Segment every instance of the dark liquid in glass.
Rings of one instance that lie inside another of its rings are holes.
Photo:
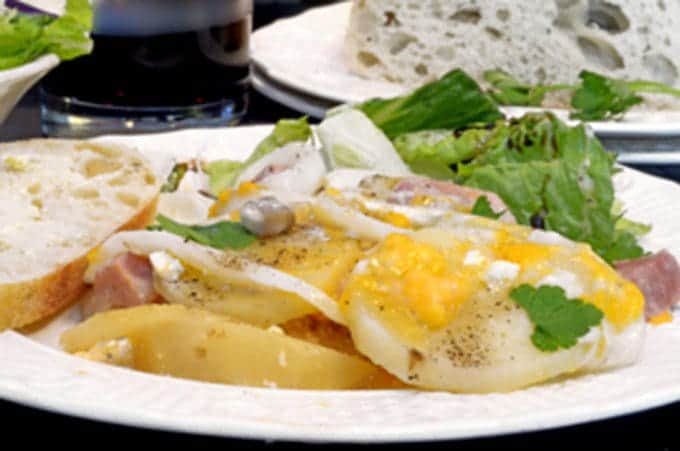
[[[241,93],[249,72],[247,58],[232,56],[248,54],[250,19],[245,18],[238,22],[203,30],[146,36],[119,36],[93,35],[95,46],[92,54],[60,65],[43,80],[43,88],[52,95],[73,98],[83,102],[112,106],[133,107],[179,107],[205,104],[219,101]]]

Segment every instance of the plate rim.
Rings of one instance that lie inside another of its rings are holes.
[[[349,9],[352,5],[352,1],[342,1],[329,5],[314,7],[294,16],[278,20],[253,32],[251,51],[251,57],[259,72],[288,90],[288,94],[296,94],[338,104],[347,103],[355,103],[367,100],[352,96],[342,98],[333,93],[311,88],[275,65],[268,64],[266,58],[258,51],[258,38],[284,24],[296,23],[298,21],[303,21],[311,14],[349,14]],[[600,137],[613,138],[637,138],[652,137],[659,138],[680,137],[680,111],[672,111],[678,118],[660,123],[652,118],[642,121],[608,121],[586,122]],[[504,106],[500,108],[506,110],[521,109],[528,110],[551,111],[566,114],[567,110],[536,108],[529,108],[513,106]],[[384,81],[372,81],[377,84],[395,86],[395,92],[404,91],[398,85]],[[643,115],[643,112],[635,112],[633,117]],[[665,112],[652,112],[651,114],[661,115]]]
[[[469,422],[465,422],[465,430],[452,429],[450,421],[427,425],[421,422],[409,427],[384,430],[346,426],[336,429],[290,427],[290,425],[267,423],[266,427],[253,420],[240,420],[236,417],[221,418],[221,422],[201,423],[201,417],[192,419],[168,417],[151,412],[143,413],[114,405],[99,405],[69,398],[68,393],[37,391],[26,381],[8,380],[0,368],[0,398],[39,409],[98,421],[148,429],[247,439],[289,441],[311,443],[405,443],[429,441],[459,440],[535,432],[605,420],[641,412],[680,401],[680,382],[652,389],[585,412],[579,404],[566,408],[551,408],[547,414],[543,409],[532,414],[506,420],[501,424],[487,424],[477,419],[473,428]],[[37,353],[47,354],[59,360],[76,362],[78,367],[92,367],[102,372],[123,372],[139,380],[150,381],[162,380],[185,386],[216,386],[225,391],[244,391],[257,394],[270,393],[268,389],[228,386],[154,375],[87,361],[52,348],[18,333],[9,331],[0,333],[0,343],[17,342],[35,348]],[[245,127],[198,130],[179,130],[161,134],[173,139],[179,134],[192,136],[206,132],[208,136],[244,132],[248,134],[265,134],[273,125],[253,125]],[[375,398],[388,391],[361,391],[327,392],[276,390],[275,395],[296,392],[335,394],[345,397],[356,397],[368,394]],[[101,136],[99,140],[141,138],[155,142],[158,135],[121,135],[117,136]],[[660,180],[664,179],[629,169],[630,173]],[[430,393],[416,390],[404,391],[416,396]],[[680,317],[671,327],[680,329]],[[443,396],[469,396],[439,393]],[[0,356],[4,347],[0,346]]]

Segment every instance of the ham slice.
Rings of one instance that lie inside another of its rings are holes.
[[[665,250],[654,255],[632,260],[616,263],[616,268],[623,277],[637,285],[645,296],[645,312],[647,319],[653,318],[667,311],[673,306],[680,303],[680,266],[674,256]]]
[[[162,301],[161,297],[155,291],[153,285],[153,269],[148,258],[129,253],[125,253],[114,258],[108,265],[98,272],[95,278],[92,290],[82,303],[81,310],[85,318],[97,313],[117,308],[126,308]]]
[[[450,182],[430,179],[421,177],[409,177],[401,180],[394,188],[395,192],[400,193],[412,193],[411,198],[416,195],[441,196],[449,197],[462,207],[472,209],[477,201],[481,197],[486,197],[492,209],[497,213],[505,212],[498,220],[508,223],[516,223],[515,219],[502,199],[496,194],[491,192],[463,186]]]

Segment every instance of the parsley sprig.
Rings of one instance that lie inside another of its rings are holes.
[[[553,352],[575,346],[580,338],[588,333],[591,328],[600,324],[604,317],[603,312],[593,305],[578,299],[568,299],[565,292],[562,288],[554,286],[542,286],[538,288],[525,284],[513,290],[510,295],[527,313],[535,328],[531,338],[533,344],[540,350],[546,352]]]

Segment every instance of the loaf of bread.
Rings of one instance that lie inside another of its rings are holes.
[[[461,68],[481,82],[484,70],[502,69],[524,82],[536,84],[575,83],[580,71],[586,69],[617,78],[653,80],[676,86],[680,84],[680,0],[433,0],[423,1],[401,0],[354,0],[345,48],[348,61],[353,71],[368,78],[386,80],[412,87],[434,79],[455,68]]]
[[[0,329],[23,327],[46,318],[75,301],[84,291],[83,275],[88,263],[87,255],[110,235],[120,229],[143,227],[153,219],[160,184],[149,165],[137,152],[124,148],[106,147],[87,142],[63,140],[31,140],[0,145]]]

